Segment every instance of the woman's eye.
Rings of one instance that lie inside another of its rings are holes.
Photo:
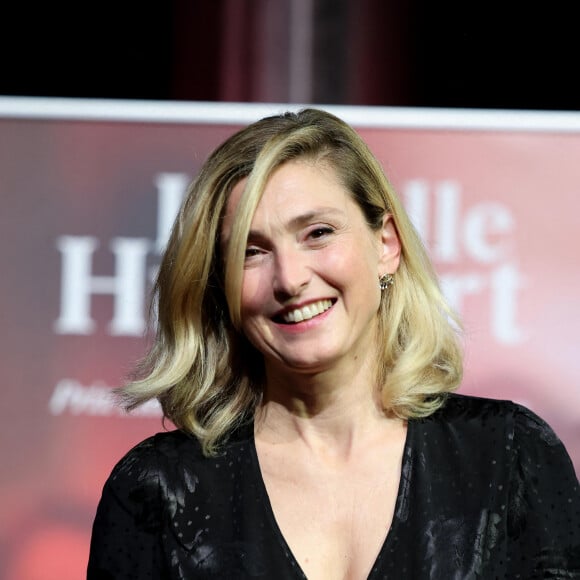
[[[260,253],[258,248],[254,248],[250,247],[245,249],[245,255],[246,259],[249,258],[256,256]]]
[[[330,227],[317,227],[309,232],[309,237],[312,238],[317,239],[333,233],[334,230]]]

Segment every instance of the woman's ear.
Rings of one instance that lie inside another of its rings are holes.
[[[394,220],[391,214],[386,214],[383,218],[383,222],[380,239],[381,243],[381,253],[379,263],[380,270],[379,275],[383,275],[388,273],[392,274],[395,273],[399,266],[401,251],[401,245],[397,229],[395,225]]]

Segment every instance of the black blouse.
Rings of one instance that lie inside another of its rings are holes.
[[[451,395],[443,408],[426,419],[409,421],[394,519],[368,579],[552,579],[580,578],[580,494],[578,480],[565,449],[553,431],[530,410],[510,402]],[[94,523],[87,580],[108,579],[281,579],[305,578],[276,523],[260,472],[251,425],[234,434],[218,457],[204,458],[196,438],[180,431],[163,432],[141,442],[117,464],[104,487]]]

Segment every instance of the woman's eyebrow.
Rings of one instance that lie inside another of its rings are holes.
[[[344,215],[343,211],[335,207],[320,207],[290,219],[287,225],[290,227],[300,227],[314,221],[328,217],[335,217]]]
[[[335,207],[321,207],[293,217],[286,222],[285,227],[291,230],[295,230],[305,226],[314,221],[321,220],[331,217],[331,218],[344,217],[344,211],[341,210]],[[260,239],[263,237],[263,233],[258,230],[250,229],[248,236],[249,239]]]

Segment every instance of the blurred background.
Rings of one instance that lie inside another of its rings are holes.
[[[580,207],[580,92],[577,82],[580,38],[572,2],[377,0],[167,0],[148,2],[124,0],[81,3],[5,3],[0,12],[0,114],[6,97],[101,99],[136,101],[196,103],[281,103],[371,106],[365,113],[383,125],[360,130],[409,208],[414,209],[437,267],[466,319],[467,392],[516,400],[528,405],[551,423],[568,447],[577,469],[580,464],[580,362],[577,330],[580,325],[577,216]],[[66,100],[64,118],[42,118],[43,100],[26,102],[30,116],[0,115],[0,228],[5,242],[0,247],[0,344],[3,378],[0,403],[0,580],[71,580],[84,577],[92,521],[103,484],[114,464],[133,444],[164,427],[155,405],[127,418],[110,403],[110,389],[120,385],[144,351],[145,300],[170,223],[185,188],[211,150],[239,127],[242,107],[231,106],[229,123],[209,122],[193,105],[183,123],[66,118]],[[545,111],[548,130],[509,130],[496,123],[493,130],[428,129],[422,122],[440,110]],[[414,127],[392,125],[402,112],[394,107],[414,108],[419,114]],[[550,129],[551,111],[571,112]]]
[[[167,0],[144,3],[127,0],[120,2],[62,3],[9,3],[2,8],[0,43],[3,63],[0,78],[0,94],[164,100],[286,102],[392,106],[578,110],[580,103],[577,76],[580,38],[573,3],[561,0],[534,3],[512,0],[476,2],[413,0]]]

